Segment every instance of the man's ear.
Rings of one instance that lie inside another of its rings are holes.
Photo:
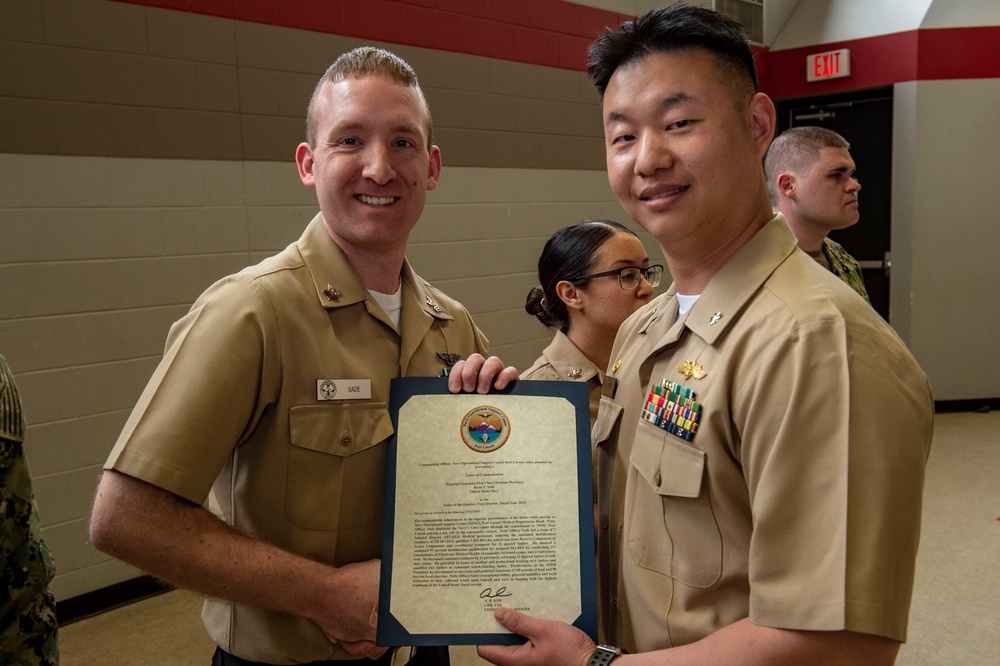
[[[756,147],[758,160],[762,160],[773,139],[776,125],[776,112],[775,107],[771,99],[763,93],[756,93],[751,99],[749,107],[753,140]]]
[[[786,197],[793,198],[795,179],[791,173],[781,173],[777,178],[777,189],[780,194]]]
[[[311,187],[315,186],[315,178],[313,170],[314,164],[314,160],[311,148],[308,143],[303,142],[298,145],[295,153],[295,157],[300,178],[304,185]]]
[[[555,288],[557,296],[564,302],[569,309],[578,310],[582,309],[582,302],[580,296],[580,292],[574,284],[566,280],[559,281]]]
[[[441,152],[437,145],[432,145],[429,154],[428,172],[427,191],[435,189],[439,181],[442,168]]]

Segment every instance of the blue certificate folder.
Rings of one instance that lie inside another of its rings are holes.
[[[420,475],[408,475],[404,478],[397,474],[399,455],[400,410],[416,395],[475,396],[467,393],[449,394],[446,378],[404,378],[393,379],[391,384],[390,411],[395,433],[389,440],[387,450],[381,573],[376,644],[380,646],[460,645],[513,645],[526,642],[524,638],[508,632],[492,619],[488,604],[517,605],[504,598],[507,586],[531,586],[531,582],[512,584],[490,579],[489,588],[480,583],[474,587],[475,601],[467,610],[464,603],[450,604],[439,596],[445,589],[429,586],[419,597],[420,615],[432,618],[445,612],[458,614],[487,613],[490,618],[476,620],[496,627],[477,633],[452,633],[435,630],[433,621],[425,621],[420,633],[407,629],[393,608],[393,564],[397,535],[396,516],[397,494],[405,498],[404,484],[421,484]],[[534,396],[565,399],[571,406],[559,412],[559,423],[552,426],[566,430],[575,428],[579,546],[580,614],[572,623],[596,642],[596,590],[594,520],[588,392],[586,383],[557,381],[516,381],[501,391],[494,390],[476,398],[487,405],[493,396],[502,405],[503,396]],[[496,446],[499,440],[487,441],[493,436],[503,437],[502,426],[498,426],[499,434],[484,423],[469,423],[435,422],[434,416],[420,412],[418,428],[431,434],[420,437],[458,437],[459,430],[472,436],[464,443],[476,453],[479,447]],[[517,551],[525,549],[522,542],[521,548],[515,545],[504,551],[503,545],[483,550],[483,556],[506,560],[497,566],[510,566],[511,557],[522,557]],[[480,518],[463,518],[474,530]],[[549,498],[548,483],[537,487]],[[567,504],[564,513],[572,514],[572,504]],[[533,438],[522,447],[535,446]]]

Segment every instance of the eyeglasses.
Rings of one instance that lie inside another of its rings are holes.
[[[635,290],[640,282],[640,278],[644,277],[654,289],[659,285],[664,269],[663,265],[651,265],[645,268],[631,266],[577,277],[569,280],[573,282],[581,282],[588,279],[607,276],[617,276],[620,288],[627,291]]]

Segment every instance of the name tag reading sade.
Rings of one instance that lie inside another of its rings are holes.
[[[317,400],[322,401],[359,399],[371,399],[371,379],[317,379]]]

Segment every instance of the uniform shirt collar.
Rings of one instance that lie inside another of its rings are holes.
[[[646,321],[641,326],[641,332],[658,341],[656,348],[677,340],[685,327],[710,344],[714,343],[727,329],[750,299],[761,287],[776,269],[797,247],[796,239],[784,217],[779,213],[738,250],[711,279],[697,301],[687,313],[677,321],[676,285],[672,284],[664,294],[653,301],[645,310]]]
[[[750,299],[761,287],[778,267],[797,247],[796,239],[784,217],[779,213],[738,250],[712,278],[697,302],[687,314],[685,325],[696,334],[710,344],[724,333]]]
[[[329,235],[321,214],[317,214],[308,225],[297,243],[300,254],[313,279],[318,300],[321,306],[327,309],[334,309],[359,303],[367,300],[369,295],[343,251]],[[412,305],[406,304],[408,300],[434,319],[449,320],[454,318],[437,301],[427,285],[413,270],[405,257],[402,268],[403,317]]]
[[[564,333],[557,331],[552,341],[543,351],[543,356],[561,378],[583,381],[588,381],[595,376],[599,376],[603,382],[603,369],[599,369],[595,364],[588,359]]]

